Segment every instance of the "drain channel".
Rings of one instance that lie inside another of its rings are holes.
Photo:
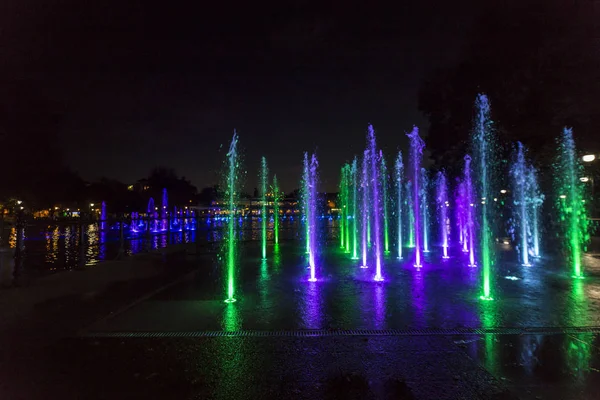
[[[546,335],[588,333],[600,333],[600,327],[551,327],[529,328],[502,328],[480,328],[428,329],[398,329],[376,330],[278,330],[274,331],[256,330],[221,331],[201,331],[145,332],[141,331],[123,332],[107,332],[95,331],[81,333],[81,337],[104,338],[180,338],[203,337],[318,337],[341,336],[408,336],[431,335],[478,335],[485,334],[508,335]]]

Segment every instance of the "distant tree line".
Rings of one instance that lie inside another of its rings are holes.
[[[530,154],[538,166],[549,166],[555,153],[555,138],[559,135],[563,126],[573,126],[578,147],[598,152],[598,135],[600,131],[600,114],[598,106],[600,95],[600,37],[597,24],[598,10],[594,13],[593,2],[569,0],[509,0],[488,2],[468,34],[467,42],[454,66],[434,71],[424,80],[419,93],[419,108],[427,117],[430,124],[426,145],[437,166],[455,169],[462,167],[464,154],[468,151],[468,139],[472,128],[473,102],[477,93],[486,93],[490,98],[495,128],[502,144],[520,141],[531,150]]]

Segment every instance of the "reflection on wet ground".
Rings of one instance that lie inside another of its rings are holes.
[[[570,327],[600,326],[600,260],[587,258],[586,280],[572,280],[565,268],[553,259],[538,260],[534,267],[523,267],[509,260],[511,253],[506,253],[506,260],[498,264],[493,281],[495,301],[480,301],[480,270],[466,266],[466,257],[460,252],[448,260],[439,261],[436,252],[428,253],[424,269],[415,269],[409,261],[401,262],[392,258],[385,260],[385,282],[373,282],[373,270],[357,268],[356,262],[335,251],[330,252],[322,259],[318,282],[307,282],[306,260],[293,243],[287,243],[272,249],[276,256],[266,261],[260,259],[258,246],[246,246],[238,274],[237,301],[233,307],[237,320],[233,324],[230,309],[223,301],[225,294],[222,272],[216,263],[212,268],[199,272],[194,280],[171,288],[140,304],[126,313],[114,317],[101,329],[121,331],[162,331],[240,330],[355,329],[493,328]]]
[[[491,335],[456,337],[455,341],[472,359],[476,360],[522,399],[598,399],[600,391],[600,340],[597,333],[580,333],[579,334],[557,335]]]
[[[134,346],[147,339],[126,339],[122,336],[134,332],[175,333],[225,331],[248,337],[156,339],[157,346],[194,346],[198,364],[197,372],[202,384],[191,392],[212,394],[217,398],[235,397],[245,388],[255,386],[257,395],[265,393],[303,398],[367,398],[446,399],[597,399],[600,388],[600,262],[592,257],[586,257],[586,280],[573,280],[558,259],[541,259],[532,267],[523,267],[514,262],[514,253],[500,249],[501,259],[494,276],[494,301],[480,301],[480,270],[466,266],[466,256],[454,252],[451,259],[442,261],[436,251],[427,255],[425,266],[417,271],[409,260],[385,259],[385,282],[373,282],[373,271],[361,269],[344,254],[332,249],[322,258],[317,282],[307,282],[306,259],[292,242],[271,249],[273,256],[267,262],[260,259],[258,246],[246,246],[239,269],[237,303],[224,304],[223,278],[218,265],[198,273],[195,279],[170,288],[120,314],[96,324],[89,331],[90,335],[114,334]],[[212,346],[225,364],[208,369],[202,350]],[[322,330],[314,337],[287,337],[285,331],[300,332]],[[259,337],[262,331],[283,331],[270,337]],[[478,328],[495,329],[496,334],[479,334]],[[342,330],[358,330],[351,336],[344,336]],[[98,339],[108,347],[113,339]],[[397,330],[377,333],[368,330]],[[459,330],[471,328],[469,335]]]

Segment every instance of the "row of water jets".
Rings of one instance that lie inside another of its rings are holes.
[[[374,267],[373,281],[384,281],[384,254],[391,254],[391,239],[395,234],[395,251],[398,259],[404,259],[404,247],[414,248],[412,255],[415,268],[423,268],[423,254],[430,251],[431,226],[429,204],[435,204],[437,223],[443,259],[449,258],[450,234],[453,230],[463,252],[468,253],[468,267],[481,267],[481,299],[492,300],[491,270],[497,262],[495,250],[502,200],[498,201],[499,193],[500,171],[497,144],[487,96],[478,94],[475,103],[475,113],[469,154],[465,155],[462,175],[457,179],[455,200],[451,204],[446,173],[441,169],[430,183],[427,170],[421,166],[425,144],[415,126],[407,135],[410,142],[409,163],[405,166],[402,151],[397,154],[391,179],[383,153],[377,146],[374,128],[368,125],[366,148],[361,156],[342,166],[338,207],[340,211],[340,246],[364,268]],[[571,129],[565,128],[557,141],[558,148],[554,171],[555,180],[553,197],[558,214],[557,235],[562,237],[567,261],[571,266],[574,277],[582,279],[581,254],[588,239],[584,189],[579,179],[580,168]],[[512,234],[516,242],[522,266],[531,266],[532,258],[540,257],[540,210],[545,198],[539,188],[536,169],[527,159],[525,148],[520,142],[516,144],[510,170],[513,208]],[[309,270],[309,281],[317,281],[322,246],[318,242],[318,163],[316,154],[304,153],[301,192],[301,210],[304,222],[304,238]],[[238,137],[235,131],[227,156],[226,190],[229,216],[238,213],[237,195],[240,190],[240,169],[237,146]],[[229,218],[228,233],[226,241],[227,298],[229,302],[235,301],[235,281],[237,262],[237,249],[234,218]],[[260,177],[263,209],[261,215],[267,215],[268,172],[266,159],[262,157]],[[267,258],[267,223],[263,217],[262,232],[262,257]],[[273,184],[274,194],[279,192],[276,177]],[[433,186],[435,190],[433,202],[429,197]],[[273,239],[278,242],[276,225]],[[453,219],[449,213],[451,205],[454,211]],[[274,210],[276,224],[279,211]]]

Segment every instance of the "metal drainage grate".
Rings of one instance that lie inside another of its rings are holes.
[[[428,329],[399,329],[377,330],[283,330],[275,331],[253,330],[225,331],[184,331],[162,332],[85,332],[80,336],[99,338],[162,338],[229,337],[315,337],[346,336],[402,336],[435,335],[474,335],[486,334],[509,335],[543,335],[589,333],[600,333],[600,327],[552,327],[530,328],[480,328]]]

